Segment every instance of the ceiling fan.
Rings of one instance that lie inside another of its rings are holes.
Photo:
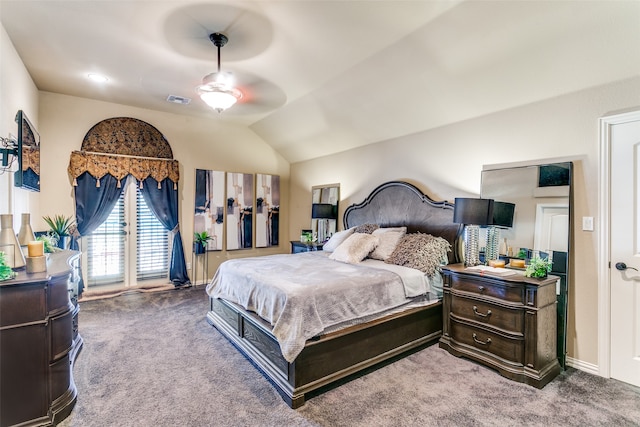
[[[228,41],[228,37],[220,33],[212,33],[208,37],[217,48],[217,71],[204,76],[202,84],[196,88],[196,91],[204,102],[219,113],[234,105],[239,100],[243,98],[243,93],[234,86],[234,79],[231,73],[221,71],[221,49]]]

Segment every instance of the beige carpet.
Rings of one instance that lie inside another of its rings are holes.
[[[63,426],[393,426],[640,426],[640,390],[614,380],[608,380],[572,369],[564,372],[542,390],[508,380],[489,369],[467,360],[454,357],[434,345],[309,399],[303,407],[293,411],[284,403],[271,385],[231,344],[206,322],[207,299],[202,286],[157,293],[140,293],[80,303],[80,332],[86,342],[73,370],[79,393],[79,400],[71,415],[62,422]]]

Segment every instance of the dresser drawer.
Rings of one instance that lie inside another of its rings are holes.
[[[479,352],[487,353],[508,362],[512,365],[524,366],[524,339],[515,337],[508,337],[466,324],[451,319],[451,327],[450,334],[453,341],[464,344],[476,350],[472,352]]]
[[[514,335],[522,336],[524,329],[524,310],[517,308],[508,308],[475,298],[469,298],[453,294],[452,293],[451,298],[450,314],[454,316],[472,321],[481,323],[507,332]]]
[[[521,286],[510,286],[504,282],[500,282],[496,279],[477,276],[470,277],[466,276],[450,275],[449,277],[451,290],[453,290],[471,293],[494,298],[504,301],[523,304],[524,302],[524,288]]]

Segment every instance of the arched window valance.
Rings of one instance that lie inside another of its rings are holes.
[[[159,184],[167,178],[172,182],[175,190],[179,179],[179,163],[173,159],[172,151],[170,146],[162,134],[153,126],[143,121],[133,118],[119,117],[104,120],[95,125],[88,131],[83,140],[81,151],[72,151],[68,171],[73,180],[73,185],[77,187],[77,177],[87,172],[96,179],[96,186],[100,187],[100,179],[108,174],[116,178],[120,189],[122,179],[130,175],[134,176],[141,184],[148,178],[152,176]]]
[[[165,138],[155,127],[138,119],[119,117],[104,120],[93,126],[85,136],[81,151],[72,151],[68,171],[73,180],[76,209],[76,220],[77,230],[72,239],[72,249],[78,249],[78,238],[90,234],[106,220],[123,190],[120,181],[130,175],[137,179],[141,193],[147,205],[161,224],[169,231],[173,233],[173,247],[170,264],[170,280],[177,286],[190,283],[187,273],[178,218],[178,196],[179,164],[173,157],[171,149]]]

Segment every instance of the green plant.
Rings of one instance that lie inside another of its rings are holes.
[[[527,277],[542,278],[546,277],[551,270],[552,266],[552,261],[546,258],[533,257],[530,261],[525,270],[525,276]]]
[[[44,252],[47,253],[51,253],[59,251],[60,249],[56,247],[58,241],[57,237],[52,234],[48,233],[43,235],[39,235],[36,239],[36,240],[45,242],[44,243]]]
[[[53,217],[45,216],[43,218],[44,220],[50,228],[51,232],[57,237],[69,236],[71,230],[74,225],[75,227],[75,222],[72,217],[66,217],[63,215],[54,215]]]
[[[5,280],[13,278],[15,274],[12,269],[6,262],[5,256],[5,252],[1,251],[0,252],[0,280]]]
[[[201,245],[202,247],[206,246],[208,241],[212,239],[212,238],[208,233],[207,231],[204,231],[200,232],[195,232],[194,235],[194,242]]]

